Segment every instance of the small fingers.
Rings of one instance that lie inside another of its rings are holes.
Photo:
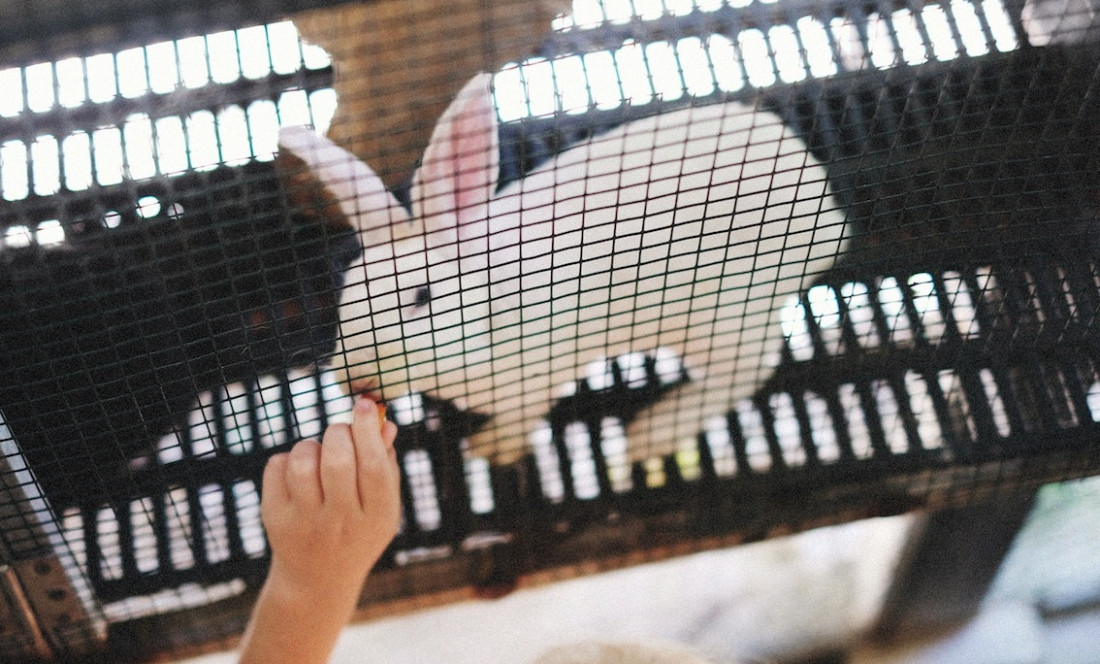
[[[269,458],[263,474],[262,485],[262,501],[264,505],[281,505],[287,503],[290,497],[287,480],[288,453],[278,453]]]
[[[352,430],[348,425],[331,425],[325,432],[321,453],[320,475],[326,503],[330,503],[340,508],[357,508],[360,504],[357,485],[356,462],[357,454],[352,437]]]
[[[390,421],[386,421],[381,430],[381,435],[383,442],[387,447],[390,454],[396,455],[396,451],[394,445],[398,431],[397,425]]]
[[[380,414],[377,405],[367,399],[361,399],[356,402],[352,427],[356,453],[359,494],[359,501],[364,509],[372,510],[381,508],[380,502],[390,502],[392,493],[394,501],[399,500],[398,491],[399,476],[393,443],[398,430],[394,423],[386,421],[380,426]]]
[[[320,473],[321,445],[314,439],[299,441],[287,455],[286,480],[290,499],[312,505],[318,505],[323,502],[324,496]]]
[[[352,427],[355,438],[357,452],[364,444],[381,444],[381,435],[380,430],[384,420],[384,416],[378,405],[370,399],[364,397],[360,397],[355,400],[353,414]]]

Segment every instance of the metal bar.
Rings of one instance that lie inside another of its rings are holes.
[[[210,84],[199,88],[178,90],[168,93],[150,93],[134,98],[119,97],[108,102],[98,103],[87,103],[75,108],[58,108],[45,112],[25,112],[15,117],[0,119],[0,140],[19,139],[29,144],[42,135],[65,136],[75,130],[90,132],[107,124],[122,125],[129,116],[139,112],[154,120],[167,117],[183,117],[200,110],[214,111],[235,105],[246,106],[258,100],[277,101],[280,95],[289,90],[315,91],[332,85],[333,71],[330,66],[318,69],[297,71],[292,74],[274,74],[258,79],[243,79],[227,84]]]
[[[971,507],[947,509],[926,515],[911,537],[883,606],[878,622],[872,633],[876,640],[889,641],[960,623],[975,615],[1006,554],[1029,513],[1034,500],[1034,493],[1002,498],[999,502]]]
[[[826,23],[830,17],[840,17],[852,14],[855,10],[853,3],[842,0],[787,0],[779,4],[755,2],[743,7],[724,6],[712,12],[693,12],[683,17],[667,16],[650,20],[635,19],[622,23],[605,23],[594,29],[576,29],[549,34],[540,54],[550,57],[571,52],[587,52],[612,49],[621,46],[626,40],[645,44],[660,41],[675,41],[685,35],[722,34],[733,38],[745,29],[758,29],[764,31],[776,25],[794,25],[791,18],[811,16]],[[907,7],[905,0],[879,0],[857,3],[868,13]]]
[[[11,566],[3,565],[0,569],[0,606],[0,624],[5,625],[3,651],[6,657],[17,655],[21,658],[47,660],[52,658],[53,652],[45,640],[42,630],[15,571]],[[14,636],[10,634],[13,624],[17,632]],[[10,648],[16,648],[20,651],[16,654]]]
[[[30,2],[0,0],[0,43],[6,46],[0,50],[0,60],[8,65],[25,64],[77,55],[89,55],[101,52],[277,21],[295,12],[343,4],[340,0],[254,0],[250,2],[219,2],[215,0],[163,0],[156,2],[141,0],[98,0],[93,3],[62,0],[37,0]]]
[[[106,630],[86,612],[81,599],[66,572],[64,563],[57,555],[50,554],[36,558],[18,561],[12,565],[12,569],[22,587],[27,605],[31,611],[43,638],[57,658],[64,661],[85,661],[88,655],[102,650],[106,643]]]
[[[103,647],[106,635],[105,627],[97,615],[99,606],[85,605],[74,584],[80,582],[72,555],[66,549],[59,527],[14,447],[17,443],[0,417],[0,515],[3,527],[0,538],[0,626],[15,626],[21,633],[13,639],[7,628],[0,637],[0,657],[6,658],[14,654],[7,649],[16,646],[30,658],[49,659],[56,657],[75,660]],[[89,552],[96,546],[93,521]]]

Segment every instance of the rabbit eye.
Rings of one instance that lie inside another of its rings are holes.
[[[418,288],[416,292],[414,306],[426,306],[432,298],[431,288],[426,285]]]

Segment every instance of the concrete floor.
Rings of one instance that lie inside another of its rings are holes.
[[[943,664],[947,663],[986,664],[1100,664],[1100,606],[1093,606],[1057,616],[1043,616],[1035,607],[1025,604],[1004,603],[988,606],[969,623],[954,630],[888,645],[861,643],[851,650],[847,664]]]
[[[885,644],[862,641],[861,636],[875,618],[912,519],[902,517],[857,522],[721,551],[704,553],[521,591],[498,600],[470,602],[417,612],[412,615],[357,624],[345,630],[331,664],[382,662],[389,664],[527,664],[552,646],[586,640],[663,641],[684,644],[727,661],[770,659],[793,663],[811,653],[838,649],[846,654],[830,661],[856,664],[1100,664],[1100,557],[1095,550],[1100,537],[1100,478],[1096,479],[1045,488],[991,588],[979,615],[959,628]],[[233,664],[233,652],[188,659],[187,664]]]
[[[1100,557],[1095,550],[1100,537],[1100,483],[1100,478],[1045,488],[988,594],[981,612],[969,623],[941,633],[922,635],[886,645],[862,640],[862,633],[874,620],[911,520],[906,517],[870,520],[583,578],[518,592],[495,601],[469,602],[347,627],[331,661],[335,664],[382,662],[386,664],[527,664],[550,647],[584,640],[665,641],[688,645],[725,661],[766,658],[797,663],[800,655],[840,648],[846,655],[830,661],[864,664],[1100,664]],[[230,664],[236,661],[232,652],[191,659],[185,664]]]
[[[591,639],[681,643],[722,658],[750,658],[821,648],[849,642],[873,619],[909,523],[905,518],[891,518],[820,529],[794,536],[661,562],[520,591],[499,600],[458,604],[347,627],[331,660],[332,664],[383,662],[387,664],[527,664],[543,651],[558,645]],[[235,660],[231,652],[187,660],[187,664],[229,664]]]

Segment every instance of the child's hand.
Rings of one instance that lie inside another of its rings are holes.
[[[333,599],[332,593],[354,592],[356,598],[368,573],[396,534],[400,519],[399,473],[393,443],[397,430],[392,422],[382,422],[377,405],[368,399],[356,399],[352,425],[331,425],[325,432],[322,445],[311,439],[297,443],[290,452],[271,457],[264,474],[261,513],[273,554],[268,580],[288,590]]]
[[[300,441],[290,452],[272,456],[264,473],[261,513],[272,550],[272,563],[241,644],[241,664],[319,664],[326,662],[341,630],[353,613],[365,578],[398,531],[400,516],[399,472],[393,443],[398,429],[393,423],[381,421],[375,403],[361,398],[355,404],[352,425],[331,425],[324,434],[323,443]]]

